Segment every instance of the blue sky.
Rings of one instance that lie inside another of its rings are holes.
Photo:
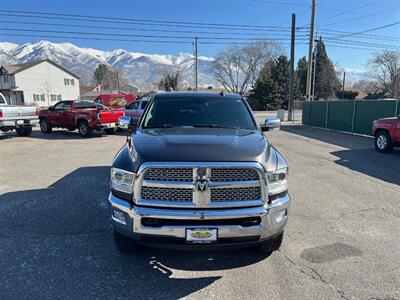
[[[214,29],[183,26],[178,27],[153,25],[122,24],[115,20],[106,17],[119,18],[150,19],[155,20],[210,23],[241,24],[256,26],[272,26],[289,27],[292,12],[297,14],[297,27],[309,26],[311,0],[159,0],[81,0],[1,0],[0,9],[100,16],[104,16],[101,22],[92,22],[60,19],[55,16],[45,19],[24,17],[0,12],[0,40],[18,43],[34,42],[43,39],[34,35],[61,35],[45,33],[2,30],[1,29],[25,29],[104,33],[148,35],[193,36],[197,35],[206,37],[251,38],[259,36],[266,36],[286,39],[282,45],[289,54],[289,32],[250,28],[244,31],[225,29]],[[329,56],[337,65],[352,68],[365,68],[367,61],[377,49],[362,50],[343,47],[361,48],[364,43],[400,46],[400,24],[368,33],[375,36],[361,38],[357,35],[341,37],[342,33],[330,32],[326,30],[358,32],[400,21],[400,2],[396,0],[381,0],[377,1],[361,0],[321,0],[317,2],[316,23],[316,32],[324,37],[339,38],[347,40],[344,44],[336,40],[326,41]],[[178,44],[165,42],[151,43],[127,41],[104,41],[96,40],[96,36],[90,36],[91,40],[80,40],[69,38],[43,38],[55,42],[70,42],[82,47],[89,47],[104,50],[119,48],[137,52],[167,54],[174,54],[180,52],[193,52],[193,45],[185,38],[186,43]],[[172,33],[155,31],[103,29],[77,27],[77,25],[90,26],[137,28],[145,29],[189,31],[191,33]],[[200,55],[211,56],[228,45],[214,45],[202,43],[200,38]],[[297,58],[307,54],[306,41],[299,37],[296,53]],[[34,24],[6,23],[9,22],[28,22],[62,24],[65,26]],[[15,33],[29,35],[22,37],[5,35]],[[299,36],[306,33],[298,32]],[[72,36],[70,33],[62,36]],[[125,39],[135,39],[133,36]],[[208,32],[220,32],[216,34]]]

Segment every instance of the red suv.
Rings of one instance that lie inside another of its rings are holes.
[[[395,146],[400,146],[400,117],[394,117],[390,118],[386,118],[375,120],[373,123],[372,133],[375,138],[375,147],[378,152],[385,152],[383,153],[391,152]]]
[[[39,111],[40,127],[43,133],[51,133],[53,127],[61,128],[65,128],[71,131],[78,129],[81,136],[86,137],[90,135],[93,130],[103,130],[108,134],[114,134],[117,128],[119,117],[124,116],[124,110],[111,110],[103,105],[99,105],[92,101],[61,101],[47,109]]]

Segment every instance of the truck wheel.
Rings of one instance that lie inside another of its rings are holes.
[[[19,136],[27,136],[31,135],[32,131],[32,127],[31,126],[28,126],[24,127],[20,127],[16,128],[16,131]]]
[[[81,136],[84,137],[88,137],[90,136],[92,132],[92,128],[90,128],[87,123],[88,122],[80,122],[78,125],[78,130]]]
[[[113,231],[113,235],[114,243],[118,251],[126,253],[132,252],[140,250],[140,245],[137,244],[129,238],[121,234],[114,230]]]
[[[261,253],[269,255],[270,254],[275,251],[279,250],[283,240],[283,233],[282,233],[275,238],[271,240],[269,240],[260,245],[259,250]]]
[[[52,127],[48,122],[46,119],[41,119],[40,122],[40,128],[43,133],[51,133],[52,131]]]
[[[103,130],[107,133],[106,134],[110,135],[114,135],[116,132],[116,128],[108,128]]]
[[[393,149],[393,145],[392,140],[388,132],[386,131],[380,131],[376,133],[375,138],[375,149],[379,152],[384,153],[388,153],[392,151]]]

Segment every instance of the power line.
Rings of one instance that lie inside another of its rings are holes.
[[[223,27],[233,27],[258,29],[263,28],[278,28],[277,26],[255,25],[237,24],[215,23],[194,22],[180,21],[158,20],[143,19],[127,18],[118,17],[100,16],[82,15],[48,12],[26,11],[10,10],[0,10],[1,12],[34,15],[65,17],[77,17],[81,18],[107,20],[125,21],[137,23],[146,23],[146,25],[150,25],[150,23],[161,24],[166,24],[185,25],[183,26],[190,25],[208,26]]]
[[[376,0],[369,2],[353,8],[347,9],[337,14],[326,17],[324,17],[324,21],[332,19],[342,15],[348,14],[350,13],[354,13],[354,11],[356,11],[360,9],[362,9],[376,3]]]
[[[166,42],[170,43],[181,44],[187,44],[189,45],[193,43],[191,41],[163,40],[154,40],[132,39],[111,38],[91,37],[73,36],[53,35],[31,34],[23,34],[5,33],[1,36],[7,36],[30,37],[44,38],[67,39],[80,40],[103,41],[107,41],[130,42],[135,42],[156,43],[165,44]],[[213,42],[203,41],[202,44],[217,45],[247,45],[256,44],[257,42],[217,42]],[[289,42],[280,42],[280,44],[289,44]],[[302,44],[301,42],[297,44]]]
[[[103,32],[99,33],[93,32],[84,32],[70,31],[48,30],[32,29],[10,28],[2,28],[0,31],[6,31],[27,32],[31,32],[59,34],[65,34],[84,35],[107,36],[131,37],[140,38],[151,38],[174,39],[185,39],[192,40],[194,36],[177,36],[155,35],[150,35],[128,34],[105,33]],[[291,37],[281,38],[269,38],[263,37],[254,38],[232,37],[209,37],[203,36],[205,37],[198,37],[204,40],[247,40],[251,41],[258,40],[267,40],[276,41],[287,40]]]
[[[376,12],[364,15],[358,17],[354,17],[352,18],[339,21],[330,23],[321,24],[318,26],[323,27],[333,25],[347,23],[345,22],[350,22],[361,19],[365,19],[367,17],[378,15],[383,13],[391,11],[391,12],[396,9],[400,8],[399,6],[383,10]]]
[[[62,27],[66,27],[70,28],[73,27],[80,28],[103,29],[115,30],[138,31],[158,32],[171,33],[187,33],[196,35],[197,34],[208,34],[219,35],[228,34],[225,32],[200,31],[180,30],[157,29],[141,28],[117,27],[103,26],[89,25],[73,24],[75,25],[67,24],[63,24],[43,22],[14,21],[0,20],[0,23],[12,24],[31,25],[49,26]],[[234,33],[235,35],[246,36],[260,36],[260,34],[267,34],[273,36],[286,36],[286,33],[281,33],[264,31],[260,31],[257,33],[251,33],[253,32],[245,33]]]
[[[358,32],[341,35],[335,36],[338,38],[348,37],[351,36],[363,34],[369,32],[370,32],[378,30],[395,26],[399,24],[400,24],[400,21],[399,21],[392,23],[377,27],[365,30]]]

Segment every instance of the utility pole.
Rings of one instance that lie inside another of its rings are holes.
[[[310,101],[311,95],[311,81],[313,62],[312,63],[313,57],[313,45],[314,31],[315,11],[315,0],[312,0],[312,9],[310,26],[309,41],[309,50],[308,59],[307,78],[306,99]]]
[[[312,98],[311,98],[314,102],[315,98],[315,94],[316,76],[316,65],[317,61],[318,47],[318,43],[317,45],[318,40],[314,40],[315,44],[316,42],[313,57],[314,57],[313,62],[313,69],[312,76],[313,74],[312,85]]]
[[[343,101],[344,97],[345,82],[346,76],[346,72],[344,72],[343,75],[342,90],[341,98]]]
[[[295,30],[296,16],[293,12],[292,14],[292,18],[291,37],[291,41],[290,62],[290,74],[289,93],[288,114],[288,121],[294,121],[294,103],[293,99],[294,79],[294,66],[295,46]]]
[[[198,91],[198,37],[195,37],[195,91]]]

